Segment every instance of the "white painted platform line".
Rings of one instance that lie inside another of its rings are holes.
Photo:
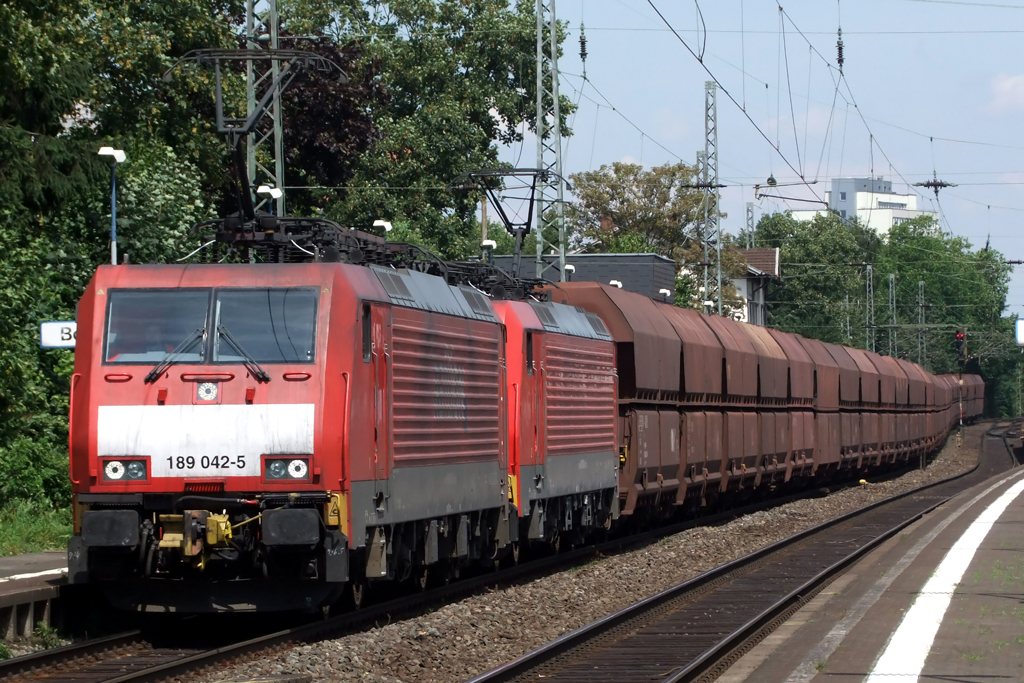
[[[920,539],[868,590],[805,658],[803,662],[787,677],[787,683],[808,683],[818,674],[820,664],[827,661],[839,647],[845,638],[860,621],[864,615],[882,596],[891,585],[936,537],[971,507],[1012,478],[1019,475],[1019,471],[1014,471],[988,487],[939,522],[930,532]]]
[[[4,577],[0,577],[0,582],[5,582],[36,578],[46,576],[50,576],[67,575],[67,569],[63,568],[57,568],[59,569],[54,569],[30,573],[21,574]]]
[[[954,592],[980,545],[1002,513],[1024,490],[1024,481],[1018,481],[982,512],[947,553],[906,614],[867,679],[868,683],[889,683],[902,680],[917,681],[937,632],[941,624]]]

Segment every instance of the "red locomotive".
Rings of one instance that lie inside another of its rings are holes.
[[[609,286],[567,282],[547,291],[550,299],[494,300],[476,288],[414,267],[392,268],[323,260],[309,263],[100,266],[81,302],[71,402],[71,471],[75,500],[75,534],[69,545],[69,578],[97,584],[120,607],[148,612],[312,608],[332,603],[349,587],[357,603],[367,582],[446,579],[473,563],[492,563],[525,543],[581,542],[597,530],[693,509],[755,490],[771,490],[905,461],[938,449],[953,423],[981,414],[984,387],[979,377],[933,376],[912,363],[668,306]]]

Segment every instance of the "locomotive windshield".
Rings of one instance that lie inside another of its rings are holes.
[[[257,289],[253,290],[219,290],[216,295],[214,328],[217,332],[214,353],[214,362],[240,362],[244,360],[233,346],[224,339],[221,330],[226,329],[228,333],[253,360],[262,363],[305,363],[314,361],[315,347],[317,289]]]
[[[109,297],[109,306],[106,335],[105,361],[109,363],[135,363],[152,364],[159,363],[171,352],[199,329],[205,328],[208,315],[210,295],[209,290],[176,289],[172,290],[111,290]],[[203,362],[204,349],[197,336],[194,343],[183,349],[179,357],[182,362]]]
[[[309,363],[315,360],[317,289],[308,288],[219,289],[110,290],[104,356],[106,364],[160,364],[177,349],[173,362],[183,363],[227,363],[254,361],[261,363]],[[224,329],[237,344],[235,349],[222,334]],[[216,330],[216,334],[203,334],[210,330]]]

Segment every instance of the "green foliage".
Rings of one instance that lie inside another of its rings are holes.
[[[682,261],[685,249],[692,242],[701,204],[701,191],[685,187],[695,182],[695,167],[681,163],[645,169],[640,165],[615,162],[610,166],[602,165],[599,169],[575,174],[571,177],[577,201],[567,207],[566,224],[572,249],[586,249],[601,253],[657,253]]]
[[[695,168],[683,163],[662,165],[648,170],[640,165],[616,162],[609,166],[602,165],[598,170],[574,174],[571,178],[577,200],[568,206],[566,213],[566,228],[571,249],[594,253],[655,253],[674,259],[681,268],[676,281],[675,305],[702,308],[704,281],[704,254],[698,232],[703,220],[702,190],[688,187],[697,181]],[[732,239],[722,238],[722,254],[724,302],[726,310],[739,308],[740,300],[730,282],[745,271],[745,262]]]
[[[19,501],[0,508],[0,556],[8,556],[40,551],[58,549],[65,546],[72,533],[71,508],[54,509],[47,501]]]
[[[191,227],[208,216],[197,166],[186,158],[181,158],[168,146],[146,141],[135,144],[128,160],[119,171],[118,241],[120,250],[130,255],[132,262],[141,263],[160,262],[179,252],[188,253],[184,249],[185,236]],[[106,210],[109,217],[109,205]]]
[[[60,506],[70,506],[70,490],[66,456],[58,450],[52,441],[40,439],[35,441],[25,437],[19,437],[3,450],[0,459],[0,506],[5,506],[19,500],[38,501],[51,501]]]
[[[10,650],[4,642],[0,642],[0,661],[6,660],[12,658],[12,654]]]
[[[194,120],[198,91],[211,102],[209,85],[190,78],[164,86],[159,74],[190,47],[209,46],[214,35],[229,36],[232,28],[216,5],[200,3],[108,5],[102,2],[34,2],[16,0],[0,5],[0,49],[5,67],[0,73],[0,192],[5,197],[0,213],[0,506],[7,512],[20,500],[68,505],[69,491],[67,472],[67,398],[74,355],[68,351],[39,350],[39,321],[74,319],[77,301],[98,264],[106,260],[109,223],[109,167],[95,154],[101,144],[115,144],[128,150],[129,162],[120,168],[122,245],[138,260],[162,260],[176,252],[172,247],[207,205],[199,188],[203,177],[196,164],[220,167],[219,143]],[[197,146],[181,145],[185,158],[171,152],[167,140],[178,141],[183,137],[196,138]]]
[[[56,628],[48,626],[44,623],[40,623],[34,628],[31,639],[34,646],[44,650],[56,648],[65,644],[64,640],[60,637]]]
[[[413,223],[424,240],[442,256],[456,258],[479,252],[471,234],[471,219],[480,198],[471,193],[447,191],[449,184],[466,170],[498,166],[496,140],[504,143],[521,142],[520,125],[533,123],[536,82],[534,60],[536,26],[533,3],[521,0],[511,4],[503,0],[403,0],[396,2],[332,0],[290,0],[281,6],[289,29],[297,34],[326,33],[340,42],[353,35],[363,53],[363,60],[387,94],[386,102],[373,106],[373,117],[380,139],[354,163],[348,191],[329,193],[324,213],[348,225],[369,226],[376,218]],[[574,108],[570,100],[561,98],[561,115],[568,118]]]
[[[1016,411],[1016,374],[1020,354],[1013,342],[1013,321],[1003,316],[1010,272],[1001,253],[988,249],[975,250],[966,239],[945,233],[926,216],[894,226],[884,238],[861,225],[832,215],[816,217],[813,221],[797,221],[782,213],[762,217],[753,236],[758,247],[780,247],[784,286],[768,289],[768,322],[773,327],[837,343],[889,352],[891,330],[895,354],[917,361],[919,343],[919,283],[924,283],[926,368],[937,373],[958,372],[953,338],[956,327],[968,329],[968,347],[973,359],[966,369],[981,373],[986,380],[987,410],[1002,416]],[[869,262],[873,268],[875,328],[866,330],[866,267]],[[896,307],[895,327],[889,313],[889,274],[895,274],[894,287]]]

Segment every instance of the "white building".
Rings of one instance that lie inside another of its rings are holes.
[[[881,234],[887,233],[891,227],[923,215],[938,218],[938,213],[917,208],[919,196],[915,194],[897,194],[892,191],[892,182],[880,178],[832,178],[832,190],[824,192],[829,208],[844,218],[858,218],[862,224]],[[792,217],[801,220],[810,220],[825,211],[791,211]]]
[[[780,248],[739,249],[747,264],[747,271],[742,277],[732,280],[738,294],[743,301],[743,308],[732,316],[739,321],[761,326],[766,326],[766,291],[769,284],[781,284]]]

